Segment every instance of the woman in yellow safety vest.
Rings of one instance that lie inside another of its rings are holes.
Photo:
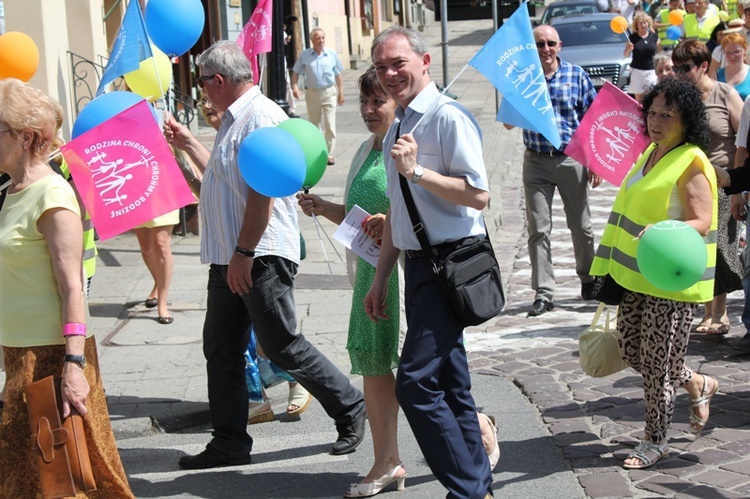
[[[710,400],[718,389],[718,382],[713,378],[695,373],[684,363],[691,324],[698,304],[712,298],[717,218],[717,195],[716,178],[710,162],[701,149],[708,146],[708,123],[700,92],[690,82],[669,78],[656,85],[644,98],[642,103],[651,144],[639,158],[621,185],[590,272],[597,276],[610,275],[625,291],[618,312],[619,347],[622,358],[642,376],[645,402],[645,437],[623,463],[627,469],[646,469],[667,454],[667,434],[673,415],[677,388],[686,388],[690,397],[690,432],[699,433],[707,423]],[[667,219],[682,220],[697,230],[707,243],[708,267],[702,279],[683,291],[664,291],[650,284],[640,272],[636,258],[639,238],[652,224]]]

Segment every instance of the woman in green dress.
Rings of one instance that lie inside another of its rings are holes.
[[[352,366],[352,374],[363,374],[365,402],[374,446],[375,462],[361,483],[352,485],[345,493],[345,497],[367,497],[378,493],[386,485],[394,481],[402,488],[406,473],[398,454],[397,431],[398,404],[395,395],[395,378],[392,370],[398,366],[399,307],[398,273],[394,272],[389,282],[388,295],[388,314],[390,319],[374,323],[367,318],[363,305],[364,297],[373,281],[375,267],[347,251],[347,265],[354,288],[347,346]],[[385,217],[389,204],[386,194],[386,175],[383,162],[382,141],[394,118],[396,103],[381,89],[372,66],[359,78],[361,116],[372,135],[361,145],[354,158],[347,180],[343,204],[334,203],[311,194],[298,194],[299,204],[305,214],[322,216],[337,224],[343,221],[347,213],[355,204],[371,214],[363,226],[368,235],[377,241],[382,238]]]

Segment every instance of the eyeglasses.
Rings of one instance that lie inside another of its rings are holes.
[[[197,79],[197,83],[200,88],[204,88],[205,82],[209,81],[216,77],[218,75],[220,75],[218,73],[210,75],[200,76]]]
[[[538,41],[540,42],[536,42],[536,46],[539,50],[545,47],[545,45],[550,48],[553,48],[559,45],[559,41]]]
[[[8,129],[4,130],[0,130],[0,134],[5,133],[12,133],[12,130]]]
[[[672,70],[676,73],[683,74],[690,72],[692,69],[696,67],[695,65],[689,63],[685,64],[679,65],[674,65]]]

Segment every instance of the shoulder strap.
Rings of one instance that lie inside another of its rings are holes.
[[[430,245],[416,206],[413,199],[408,182],[404,176],[399,171],[398,175],[401,190],[412,225],[412,229],[418,240],[422,249],[430,258],[433,263],[433,269],[437,272],[437,268],[432,253]],[[400,137],[400,131],[401,125],[400,121],[397,127],[396,140]]]

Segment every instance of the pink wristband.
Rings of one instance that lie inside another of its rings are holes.
[[[86,325],[81,323],[68,323],[64,325],[63,332],[63,337],[76,336],[86,336]]]

